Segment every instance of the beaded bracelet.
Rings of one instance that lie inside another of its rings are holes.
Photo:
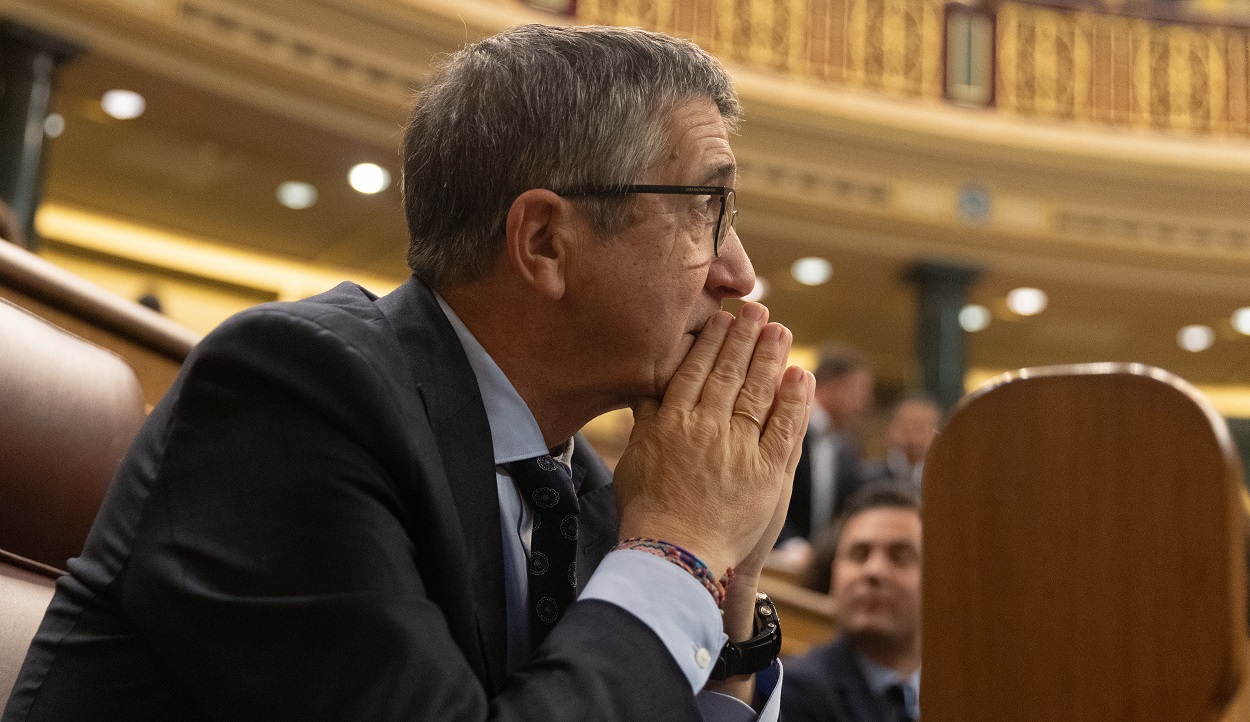
[[[613,550],[626,550],[631,549],[646,552],[665,559],[690,573],[709,591],[718,607],[722,606],[725,596],[725,588],[733,573],[732,568],[728,569],[725,576],[719,581],[704,562],[680,546],[657,539],[641,537],[633,537],[620,542],[615,546]]]

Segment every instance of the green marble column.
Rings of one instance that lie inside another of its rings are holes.
[[[41,195],[41,175],[45,120],[49,111],[56,74],[61,65],[77,56],[80,50],[77,46],[64,40],[16,23],[0,22],[0,197],[16,214],[19,224],[25,230],[28,246],[34,243],[34,214]]]
[[[923,261],[908,266],[903,277],[917,288],[917,338],[916,352],[921,371],[923,389],[934,397],[946,409],[950,408],[963,396],[966,367],[965,333],[959,323],[959,314],[966,301],[969,289],[981,274],[981,269],[974,266],[938,261]]]

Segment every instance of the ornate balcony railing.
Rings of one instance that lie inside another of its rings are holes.
[[[578,0],[577,20],[587,23],[640,26],[691,39],[722,59],[754,69],[783,73],[800,78],[914,98],[942,99],[943,95],[942,74],[943,3],[938,0]]]
[[[1003,111],[1052,119],[1089,121],[1104,124],[1217,135],[1250,135],[1250,114],[1248,108],[1250,49],[1250,28],[1167,22],[1006,2],[998,8],[996,55],[998,106]]]
[[[1250,28],[1229,24],[1132,17],[1085,9],[1004,2],[983,13],[993,22],[984,38],[985,62],[993,69],[982,97],[1002,113],[1056,121],[1069,121],[1192,134],[1250,137]],[[578,0],[577,20],[587,23],[642,26],[691,39],[723,59],[754,70],[786,74],[797,79],[930,102],[949,98],[966,102],[967,93],[948,92],[946,68],[950,8],[969,9],[937,0]],[[959,46],[960,57],[975,56],[979,49]]]

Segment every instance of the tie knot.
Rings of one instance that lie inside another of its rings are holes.
[[[510,462],[504,465],[523,495],[540,513],[552,512],[577,513],[577,500],[576,493],[569,470],[562,464],[548,454]]]

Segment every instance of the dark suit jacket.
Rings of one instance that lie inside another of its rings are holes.
[[[795,472],[793,490],[788,509],[786,520],[778,542],[797,536],[810,539],[812,535],[811,513],[812,493],[812,475],[810,455],[811,433],[804,436],[802,453]],[[863,485],[860,475],[860,453],[851,443],[842,443],[838,447],[834,462],[836,482],[833,517],[841,510],[846,500]]]
[[[501,524],[489,427],[474,375],[452,329],[426,286],[412,280],[381,300],[350,283],[303,302],[267,304],[234,316],[201,343],[137,437],[102,507],[81,557],[72,561],[30,650],[3,720],[301,719],[436,720],[468,719],[617,720],[699,719],[689,684],[657,636],[630,613],[603,601],[578,601],[526,666],[507,678]],[[574,461],[583,479],[578,569],[589,572],[616,540],[614,500],[607,469],[581,448]]]
[[[889,708],[884,701],[874,696],[854,659],[853,651],[844,637],[814,649],[801,658],[785,660],[785,683],[782,692],[782,719],[786,722],[891,722]]]

